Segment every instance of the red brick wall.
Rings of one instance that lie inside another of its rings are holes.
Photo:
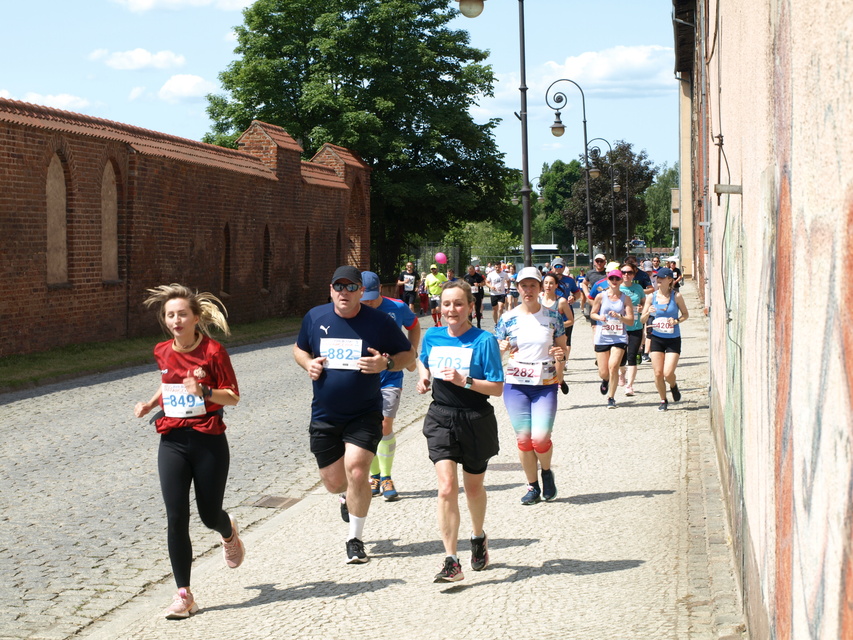
[[[130,145],[82,133],[54,132],[38,127],[0,121],[0,225],[2,260],[0,276],[0,355],[31,352],[72,343],[109,340],[158,332],[156,317],[142,306],[146,288],[176,281],[222,295],[223,231],[227,222],[230,230],[231,256],[230,290],[223,296],[232,324],[273,316],[298,315],[327,299],[329,279],[339,260],[334,254],[338,230],[344,238],[367,231],[360,218],[347,230],[353,199],[352,189],[304,183],[298,148],[283,147],[251,129],[242,150],[257,156],[271,172],[268,177],[136,152]],[[68,185],[68,285],[46,285],[46,177],[50,160],[57,151],[66,161]],[[107,161],[114,163],[118,189],[119,283],[104,283],[101,274],[101,178]],[[272,254],[270,288],[262,291],[264,227],[269,226]],[[367,168],[340,166],[347,183],[369,184]],[[312,263],[307,279],[303,274],[305,229],[310,230]],[[356,198],[359,211],[370,210],[365,188]],[[366,266],[367,255],[356,266]]]

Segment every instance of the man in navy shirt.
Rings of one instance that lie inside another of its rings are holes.
[[[360,304],[363,291],[361,271],[351,266],[341,266],[334,273],[330,287],[331,303],[312,308],[305,316],[294,349],[294,359],[308,373],[313,383],[312,415],[309,430],[311,451],[316,457],[321,477],[327,490],[333,493],[345,493],[341,498],[341,516],[350,524],[346,546],[348,563],[366,563],[369,559],[363,550],[362,533],[371,499],[369,468],[382,436],[382,401],[380,375],[382,371],[400,371],[416,359],[416,350],[386,313]]]

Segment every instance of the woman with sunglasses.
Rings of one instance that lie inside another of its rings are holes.
[[[560,383],[560,387],[563,394],[568,394],[568,386],[564,379],[565,368],[571,352],[571,343],[574,321],[574,310],[565,297],[558,296],[559,275],[553,272],[543,275],[542,292],[539,297],[540,304],[547,308],[558,312],[563,323],[566,338],[565,359],[557,361],[557,372]]]
[[[157,307],[160,325],[171,339],[156,345],[154,353],[162,382],[150,401],[137,403],[133,411],[140,418],[159,406],[161,412],[153,419],[159,437],[158,468],[168,524],[167,531],[168,550],[174,576],[178,589],[171,604],[164,613],[167,619],[187,618],[199,610],[189,585],[193,555],[189,530],[190,520],[190,487],[194,485],[197,508],[203,523],[222,537],[224,560],[229,569],[240,567],[245,553],[235,519],[222,508],[230,462],[230,456],[223,418],[223,406],[236,406],[240,399],[238,384],[228,354],[222,345],[208,336],[214,327],[230,335],[221,300],[209,293],[199,293],[183,285],[174,283],[149,289],[145,307]]]
[[[433,398],[424,421],[423,432],[427,440],[429,456],[434,465],[438,484],[438,520],[446,556],[442,568],[433,580],[437,583],[458,581],[464,578],[457,552],[457,546],[460,523],[458,464],[462,465],[463,484],[472,525],[471,546],[472,550],[471,565],[476,572],[485,569],[489,562],[488,543],[484,529],[487,498],[484,486],[484,477],[490,458],[499,452],[497,421],[488,397],[501,395],[504,387],[504,376],[497,341],[486,331],[473,327],[470,319],[474,305],[474,298],[468,283],[458,281],[445,283],[440,296],[442,326],[430,328],[423,337],[417,391],[422,395],[431,389]]]
[[[631,263],[626,262],[621,265],[620,269],[623,276],[623,283],[620,288],[622,292],[630,298],[634,309],[635,321],[627,330],[628,341],[627,358],[627,366],[620,367],[619,384],[625,386],[625,392],[627,396],[634,396],[633,386],[637,371],[637,357],[644,338],[643,324],[641,320],[641,312],[646,294],[642,286],[634,281],[635,269]]]
[[[681,294],[672,288],[673,274],[669,268],[660,268],[657,272],[657,290],[647,296],[642,314],[642,323],[651,318],[651,334],[650,355],[654,372],[655,382],[661,401],[658,411],[666,411],[668,407],[665,382],[670,385],[670,390],[674,402],[680,401],[681,394],[676,381],[675,371],[680,357],[681,345],[680,324],[689,317],[685,302]]]
[[[495,330],[501,351],[509,353],[503,397],[516,437],[520,460],[527,482],[527,492],[521,499],[522,506],[536,504],[542,499],[553,501],[557,495],[553,472],[550,468],[553,449],[551,437],[557,408],[557,388],[560,380],[558,368],[565,361],[566,341],[564,326],[559,313],[540,304],[541,276],[536,267],[526,267],[518,274],[521,299],[519,306],[501,317]],[[542,486],[538,482],[540,465],[542,472]]]
[[[630,298],[620,290],[623,279],[622,270],[614,269],[607,274],[608,288],[594,298],[590,319],[596,321],[594,340],[597,363],[601,379],[600,392],[608,397],[607,408],[616,409],[615,394],[617,387],[619,367],[626,364],[628,340],[626,326],[634,325],[634,313]]]

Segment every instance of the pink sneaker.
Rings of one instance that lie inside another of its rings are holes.
[[[618,382],[618,386],[625,386],[626,384],[626,379],[624,375],[620,373],[619,375]]]
[[[625,394],[628,396],[634,396],[634,391],[633,386],[629,385],[626,385],[625,390]]]
[[[229,515],[232,527],[232,537],[230,541],[222,540],[223,552],[226,565],[230,568],[236,568],[240,566],[244,560],[245,554],[244,546],[239,537],[239,530],[235,519]]]
[[[172,604],[168,607],[164,613],[165,619],[184,619],[197,612],[199,608],[195,601],[193,596],[187,588],[180,588],[174,596]]]

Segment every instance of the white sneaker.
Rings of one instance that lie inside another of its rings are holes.
[[[630,385],[626,385],[625,390],[625,394],[628,396],[634,396],[634,391],[633,386]]]

